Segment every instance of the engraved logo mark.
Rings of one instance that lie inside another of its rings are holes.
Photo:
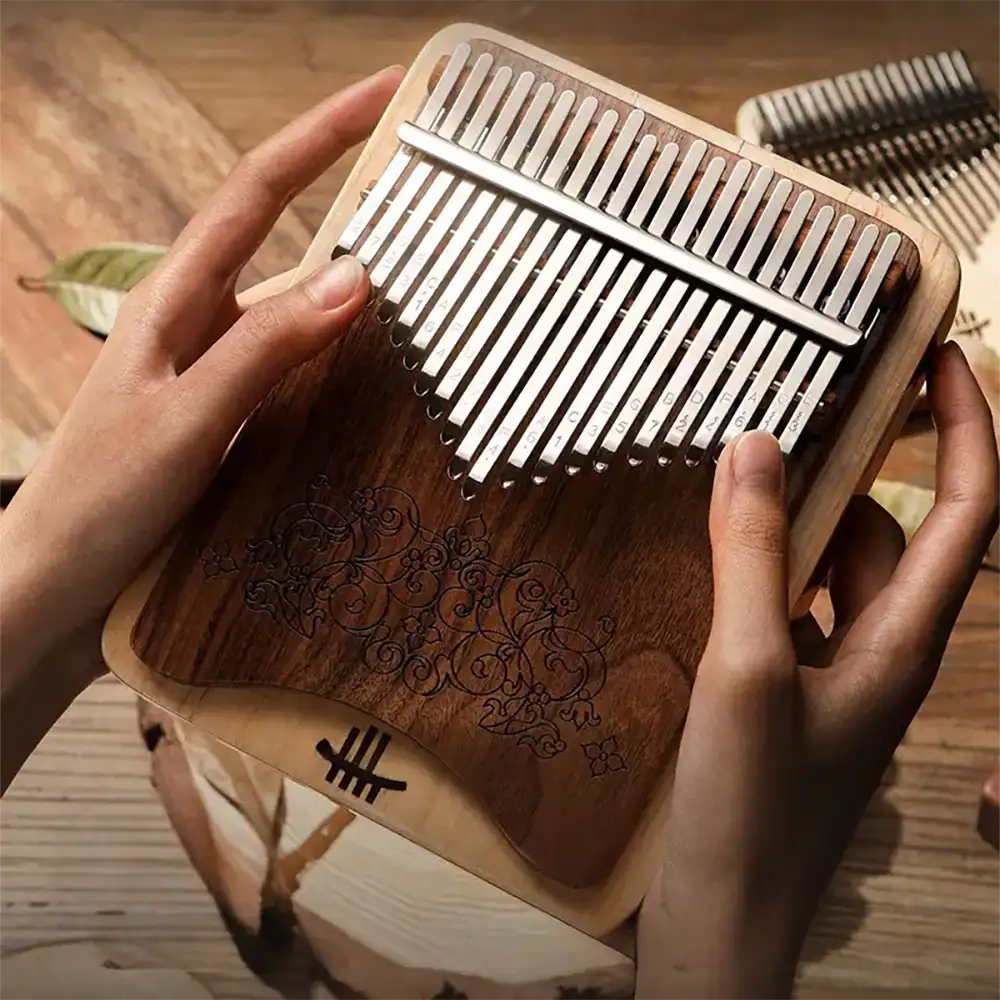
[[[325,737],[316,744],[318,754],[331,765],[325,777],[327,783],[332,783],[340,776],[338,787],[342,790],[350,790],[350,794],[358,798],[367,791],[364,801],[373,804],[381,791],[403,791],[408,786],[405,781],[386,778],[375,773],[377,766],[391,739],[387,733],[380,733],[376,727],[370,725],[360,743],[355,747],[360,731],[357,727],[352,727],[337,752]],[[365,758],[374,742],[374,749],[366,763]]]

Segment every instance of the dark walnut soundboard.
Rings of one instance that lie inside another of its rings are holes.
[[[615,868],[675,755],[695,670],[710,627],[712,580],[706,522],[714,463],[629,466],[623,456],[604,473],[554,474],[542,486],[525,479],[506,490],[494,483],[467,501],[447,474],[452,452],[439,439],[441,422],[432,422],[379,318],[377,294],[366,313],[320,358],[287,376],[248,422],[207,495],[195,511],[133,628],[134,653],[154,672],[188,685],[289,688],[348,704],[418,742],[471,793],[526,860],[546,877],[572,887],[595,887]],[[810,473],[863,379],[864,361],[851,379],[838,381],[809,443],[789,463],[795,503],[809,489]],[[628,116],[627,102],[487,41],[475,41],[472,52],[493,51],[517,71],[526,67]],[[918,273],[917,249],[905,236],[885,296],[902,304]],[[686,148],[697,136],[650,117],[645,129]],[[832,200],[817,192],[812,214]]]

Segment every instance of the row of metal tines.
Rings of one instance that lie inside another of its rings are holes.
[[[763,145],[881,200],[935,230],[972,260],[977,260],[977,247],[1000,209],[1000,129],[994,97],[983,88],[961,52],[945,52],[872,67],[757,97],[756,105],[764,126]]]
[[[842,365],[844,355],[703,282],[570,225],[559,214],[505,195],[502,184],[487,187],[402,144],[346,228],[335,252],[352,252],[365,265],[382,300],[379,313],[408,360],[432,417],[446,416],[441,440],[456,447],[450,471],[468,496],[494,475],[506,486],[528,475],[539,484],[559,465],[572,475],[587,463],[600,472],[623,454],[634,464],[654,455],[663,465],[679,455],[696,465],[743,429],[758,427],[774,432],[786,452],[792,451]],[[769,168],[709,155],[705,141],[667,142],[642,132],[646,117],[637,109],[622,117],[528,72],[517,75],[485,54],[470,62],[470,48],[459,45],[417,117],[415,126],[585,204],[684,251],[685,258],[729,271],[861,331],[871,326],[877,294],[899,248],[900,236],[823,205]]]

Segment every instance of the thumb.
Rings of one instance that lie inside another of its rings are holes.
[[[709,519],[715,594],[710,645],[715,655],[709,659],[752,670],[754,665],[784,665],[793,648],[790,633],[787,585],[787,522],[783,457],[775,437],[764,431],[751,431],[728,443],[718,461]]]
[[[353,321],[366,303],[369,283],[362,265],[351,256],[341,256],[283,292],[253,302],[233,325],[178,379],[196,409],[212,419],[213,425],[230,427],[233,432],[274,385],[289,371],[320,353]]]

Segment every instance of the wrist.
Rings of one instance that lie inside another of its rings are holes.
[[[787,997],[791,994],[807,926],[800,917],[800,909],[780,893],[769,892],[767,898],[750,899],[746,893],[726,889],[717,873],[699,888],[678,886],[677,879],[668,894],[661,894],[657,881],[640,910],[638,926],[636,997]]]
[[[13,510],[8,509],[0,523],[0,605],[3,614],[2,643],[2,686],[5,693],[31,665],[39,663],[65,643],[85,622],[74,612],[71,594],[64,593],[69,577],[60,567],[52,546],[35,535]]]

